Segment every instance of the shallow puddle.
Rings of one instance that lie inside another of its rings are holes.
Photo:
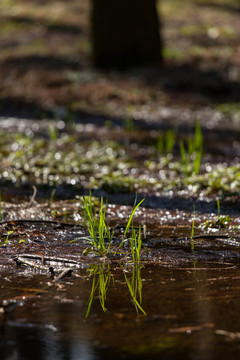
[[[237,359],[240,351],[240,324],[239,320],[240,300],[239,246],[240,242],[238,217],[233,217],[232,228],[209,232],[198,227],[205,219],[204,214],[197,214],[195,235],[191,238],[192,213],[141,208],[136,211],[135,224],[140,223],[147,224],[140,264],[132,264],[126,247],[121,256],[109,256],[102,258],[93,253],[82,254],[89,245],[86,229],[81,225],[74,224],[71,213],[78,214],[78,202],[58,202],[51,208],[49,204],[37,204],[29,208],[27,204],[21,210],[18,206],[4,203],[4,219],[0,224],[2,240],[6,242],[7,234],[12,232],[5,246],[0,247],[0,343],[1,359],[51,359],[87,360],[108,359],[157,359],[161,358],[174,359]],[[115,224],[119,218],[124,225],[130,213],[130,207],[110,205],[108,209],[112,224],[115,228],[114,239],[115,243],[125,228]],[[15,220],[20,210],[25,211],[28,218]],[[216,222],[216,216],[208,216],[208,221]],[[42,219],[37,219],[35,214],[41,215]],[[63,217],[68,211],[68,219]]]
[[[83,265],[81,269],[75,269],[71,276],[55,281],[49,272],[23,266],[18,266],[11,260],[13,253],[8,249],[2,249],[0,286],[1,290],[0,301],[1,305],[0,326],[0,347],[2,359],[110,359],[114,358],[125,359],[165,358],[172,359],[225,359],[236,359],[240,349],[239,296],[240,292],[239,279],[239,261],[193,261],[183,259],[176,264],[167,261],[167,256],[157,264],[144,263],[140,266],[133,266],[117,262],[99,262],[86,266],[81,257],[77,258]],[[73,258],[74,248],[76,254],[77,244],[68,253],[69,259]]]

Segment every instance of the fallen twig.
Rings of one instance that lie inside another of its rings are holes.
[[[22,265],[26,266],[43,271],[49,272],[49,268],[50,267],[42,265],[36,262],[25,259],[23,257],[17,256],[12,259],[16,262],[17,265]]]
[[[17,265],[21,265],[26,266],[43,271],[47,272],[51,272],[54,276],[55,273],[61,273],[63,270],[63,266],[69,266],[67,267],[73,270],[74,269],[81,269],[85,266],[77,261],[66,259],[67,258],[48,257],[32,254],[23,254],[20,256],[18,255],[13,258],[13,261],[15,261]],[[58,263],[58,266],[56,266],[56,263]],[[59,264],[61,264],[60,268]],[[48,264],[45,263],[48,262]]]
[[[61,222],[52,220],[38,219],[16,219],[14,220],[10,220],[0,221],[0,225],[4,225],[7,224],[12,225],[20,223],[35,223],[52,224],[58,226],[67,227],[71,227],[85,229],[83,226],[71,223]]]
[[[65,278],[66,277],[70,277],[72,273],[73,270],[68,268],[66,269],[64,269],[54,280],[55,283]]]

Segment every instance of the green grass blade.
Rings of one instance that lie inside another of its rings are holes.
[[[133,217],[138,207],[142,204],[145,199],[143,199],[136,205],[135,205],[130,215],[126,228],[125,227],[124,238],[125,238],[128,231],[132,223]]]

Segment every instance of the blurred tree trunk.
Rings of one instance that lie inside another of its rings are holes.
[[[92,35],[92,49],[93,65],[99,67],[124,69],[133,66],[157,64],[161,63],[162,57],[162,44],[160,34],[160,29],[156,6],[156,0],[92,0],[92,11],[91,15]]]

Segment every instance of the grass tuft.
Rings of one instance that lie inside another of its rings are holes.
[[[197,122],[195,127],[195,131],[193,139],[188,137],[186,145],[183,141],[180,142],[180,146],[181,160],[183,166],[184,172],[186,176],[190,176],[192,174],[198,175],[200,168],[203,150],[203,138],[200,124]]]
[[[160,155],[167,154],[171,153],[174,147],[176,139],[176,130],[174,129],[168,129],[164,135],[159,135],[157,139],[157,150]]]
[[[112,253],[116,255],[121,248],[127,243],[129,244],[131,258],[133,262],[138,262],[141,260],[142,238],[142,230],[140,225],[137,232],[135,228],[134,229],[133,222],[133,218],[135,213],[139,206],[143,203],[144,199],[142,199],[139,203],[134,205],[125,228],[124,234],[121,242],[117,249],[112,246],[114,235],[114,228],[110,228],[106,221],[106,205],[103,201],[102,197],[100,201],[100,205],[98,213],[95,212],[93,208],[93,201],[91,193],[87,196],[83,197],[84,206],[83,207],[83,220],[84,224],[87,228],[90,236],[86,239],[90,241],[90,244],[93,251],[102,256],[106,257]],[[84,255],[88,250],[89,249],[84,249]],[[72,241],[76,241],[76,239]]]

